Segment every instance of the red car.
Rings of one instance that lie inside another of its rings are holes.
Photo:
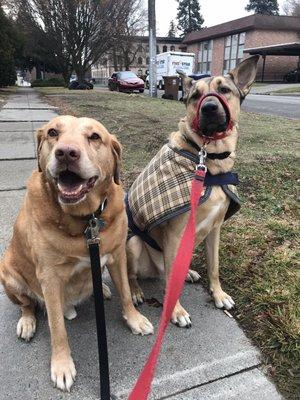
[[[111,77],[108,81],[108,87],[110,91],[116,90],[122,92],[134,92],[132,91],[137,90],[141,93],[145,92],[144,91],[144,81],[141,79],[134,73],[130,71],[122,71],[118,72],[114,72]]]

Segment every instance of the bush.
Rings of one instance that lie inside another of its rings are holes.
[[[56,87],[65,86],[65,82],[63,78],[50,78],[45,80],[39,79],[38,79],[32,82],[31,85],[33,87]]]

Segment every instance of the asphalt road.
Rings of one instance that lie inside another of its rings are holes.
[[[287,96],[265,95],[259,95],[249,94],[242,105],[242,109],[245,111],[260,113],[285,117],[293,119],[300,120],[300,96]]]
[[[293,119],[300,120],[300,96],[289,96],[267,95],[261,95],[249,94],[243,104],[242,107],[243,110],[249,112],[261,113],[263,114],[280,116]],[[161,97],[164,92],[163,90],[158,90],[158,97]],[[145,90],[145,95],[148,95],[148,90]],[[181,95],[181,93],[178,94]]]

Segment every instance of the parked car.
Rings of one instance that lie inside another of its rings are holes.
[[[90,82],[86,80],[82,83],[81,84],[76,80],[72,80],[69,84],[68,86],[69,90],[92,90],[94,87],[93,83]]]
[[[296,70],[291,71],[284,76],[283,79],[285,82],[294,83],[300,82],[300,68],[294,69]]]
[[[144,81],[137,76],[136,74],[131,71],[122,71],[118,72],[114,72],[111,77],[108,81],[108,87],[110,91],[114,91],[114,90],[122,92],[134,92],[132,91],[137,90],[141,93],[145,92],[144,91]]]

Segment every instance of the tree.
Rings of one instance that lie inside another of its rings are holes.
[[[97,63],[103,54],[107,52],[115,42],[119,36],[118,29],[125,17],[124,16],[123,10],[128,0],[18,0],[19,4],[19,10],[22,10],[22,14],[27,19],[27,26],[33,24],[37,29],[37,42],[36,55],[48,63],[52,63],[62,73],[67,84],[68,83],[71,72],[75,71],[79,82],[83,82],[87,73],[90,69],[91,65]]]
[[[300,17],[300,0],[286,0],[282,7],[284,12],[286,15]]]
[[[136,42],[136,36],[141,35],[147,30],[146,15],[146,11],[143,6],[143,0],[127,0],[123,8],[123,19],[119,19],[119,25],[117,29],[118,37],[111,49],[111,54],[115,69],[121,70],[124,65],[125,70],[129,70],[136,57],[139,50],[139,47]],[[121,60],[121,66],[117,59]]]
[[[6,86],[15,84],[16,79],[15,60],[19,56],[22,49],[22,37],[14,25],[13,21],[10,20],[5,14],[1,6],[0,8],[0,87]]]
[[[168,33],[168,37],[172,38],[176,37],[177,29],[174,21],[172,20],[171,20]]]
[[[177,0],[179,4],[177,9],[178,11],[177,16],[178,22],[178,26],[177,24],[178,29],[182,31],[182,35],[185,35],[190,32],[200,30],[204,21],[203,17],[200,13],[200,6],[198,0]]]
[[[249,12],[254,11],[255,13],[269,15],[278,15],[279,13],[279,8],[278,1],[276,0],[249,0],[249,1],[248,5],[244,9]]]

